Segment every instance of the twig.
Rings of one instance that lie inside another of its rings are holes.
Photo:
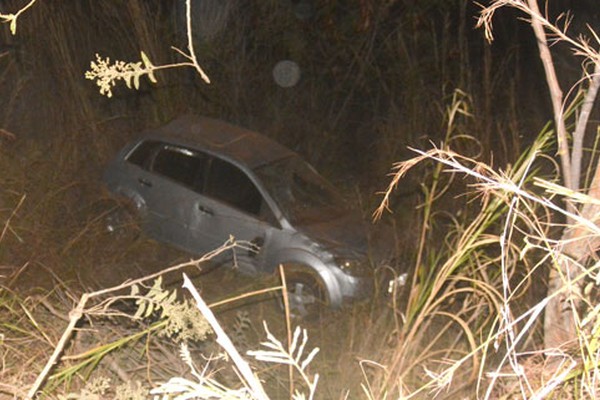
[[[287,334],[287,338],[288,352],[291,347],[292,340],[291,323],[289,309],[289,298],[288,293],[287,282],[283,265],[280,265],[279,268],[282,284],[282,293],[283,301],[285,312],[285,318]],[[294,398],[293,397],[294,389],[294,378],[293,373],[294,369],[291,363],[288,367],[288,371],[290,388],[290,399]]]
[[[188,45],[188,50],[190,54],[186,57],[192,62],[194,67],[201,77],[205,82],[205,83],[210,84],[210,79],[201,67],[198,62],[195,52],[193,44],[192,26],[191,9],[191,0],[186,0],[186,22]]]
[[[572,175],[571,179],[575,189],[580,188],[580,180],[582,159],[583,147],[585,132],[593,106],[597,97],[600,86],[600,62],[596,62],[592,78],[591,78],[589,87],[582,104],[581,110],[573,136],[573,144],[571,162],[572,160]]]
[[[51,369],[55,364],[62,353],[66,344],[67,344],[77,323],[83,314],[85,306],[90,296],[90,295],[86,293],[82,295],[78,305],[69,314],[69,323],[68,325],[56,346],[53,353],[30,389],[27,395],[27,399],[33,399],[44,382]]]
[[[539,18],[541,14],[537,4],[537,0],[526,0],[532,12],[531,24],[538,42],[538,48],[545,72],[547,82],[550,92],[557,132],[558,143],[564,182],[566,187],[573,190],[579,189],[573,186],[572,175],[572,167],[568,145],[568,140],[566,127],[564,119],[563,104],[563,94],[559,84],[551,53],[548,46],[546,34],[542,23]],[[567,201],[568,211],[573,211],[573,206]]]
[[[18,10],[15,14],[4,14],[0,13],[0,19],[4,22],[10,22],[10,29],[12,34],[15,35],[17,27],[17,21],[21,14],[22,14],[34,5],[37,0],[30,0],[30,2],[23,7]]]
[[[209,308],[213,308],[217,307],[249,297],[253,297],[262,294],[276,291],[280,291],[285,288],[282,286],[275,286],[242,294],[238,296],[209,304]]]
[[[186,274],[184,272],[183,277],[184,282],[182,287],[188,290],[194,299],[199,310],[201,312],[217,335],[216,341],[229,355],[237,367],[245,382],[252,391],[252,393],[257,399],[264,400],[269,399],[259,379],[253,373],[249,365],[241,356],[231,341],[218,322],[210,309],[206,304]]]
[[[57,362],[65,347],[71,338],[76,324],[86,312],[85,307],[89,299],[125,289],[132,286],[155,278],[161,275],[189,266],[197,265],[214,257],[219,254],[236,246],[235,241],[231,238],[224,245],[213,251],[206,254],[199,259],[179,264],[163,270],[143,277],[138,279],[128,281],[119,285],[89,293],[84,293],[81,297],[77,305],[69,314],[69,323],[56,346],[53,353],[29,390],[26,399],[33,399],[44,383],[50,371]]]
[[[2,231],[0,235],[0,242],[1,242],[5,235],[9,227],[10,223],[10,222],[15,215],[18,210],[22,205],[26,197],[26,195],[24,194],[17,205],[13,210],[11,214],[7,220]]]
[[[18,399],[20,395],[21,397],[26,395],[25,391],[24,391],[20,388],[16,386],[0,382],[0,394],[2,393],[9,392],[13,394],[13,399]]]
[[[0,137],[3,137],[11,141],[17,140],[16,139],[16,135],[11,132],[8,131],[8,130],[0,128]],[[9,53],[7,52],[0,54],[0,58],[5,55]]]

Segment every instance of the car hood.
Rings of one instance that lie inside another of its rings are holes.
[[[367,254],[368,250],[368,229],[367,225],[358,214],[348,213],[336,218],[322,222],[315,222],[304,224],[297,226],[297,230],[317,241],[326,248],[332,250],[336,250],[344,254],[350,253],[361,254]]]
[[[328,221],[304,224],[297,227],[298,231],[316,241],[326,249],[340,256],[355,258],[369,257],[376,264],[387,262],[396,255],[394,229],[388,224],[380,223],[373,225],[363,220],[359,214],[350,213]]]

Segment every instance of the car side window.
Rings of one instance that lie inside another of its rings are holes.
[[[214,158],[211,163],[209,175],[206,186],[205,193],[210,196],[248,213],[258,216],[261,214],[261,207],[263,203],[262,196],[254,184],[247,175],[236,166],[218,158]]]
[[[160,146],[161,142],[151,140],[147,140],[139,144],[127,155],[126,160],[127,161],[135,165],[145,168],[149,165],[150,159],[153,155],[155,150]]]
[[[204,174],[207,157],[203,154],[183,148],[169,145],[164,145],[156,155],[152,165],[152,171],[171,179],[187,187],[197,191],[201,191],[204,184]]]

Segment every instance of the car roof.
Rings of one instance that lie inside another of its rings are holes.
[[[173,120],[164,126],[146,131],[144,135],[144,139],[152,138],[198,149],[204,149],[237,161],[251,168],[255,168],[280,159],[296,155],[296,153],[263,135],[253,131],[215,119],[196,115],[184,115]]]

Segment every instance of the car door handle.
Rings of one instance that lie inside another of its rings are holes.
[[[142,185],[148,187],[152,187],[152,182],[146,179],[140,178],[138,178],[138,182]]]
[[[206,207],[202,205],[198,205],[198,210],[202,213],[209,216],[213,216],[214,214],[214,213],[211,209],[207,208]]]

